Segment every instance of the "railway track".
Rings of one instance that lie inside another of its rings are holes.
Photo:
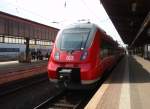
[[[46,100],[37,106],[32,109],[83,109],[84,107],[95,93],[97,90],[106,79],[109,75],[109,73],[107,73],[102,77],[101,81],[99,81],[94,89],[88,90],[78,90],[80,91],[76,90],[73,91],[69,90],[64,90],[66,89],[62,90],[63,89],[59,90],[59,93],[55,95],[50,97]]]
[[[29,78],[19,80],[5,84],[1,85],[0,88],[0,97],[8,95],[16,92],[22,89],[28,87],[32,87],[30,86],[35,85],[48,80],[46,77],[47,77],[46,73],[44,74],[37,75]]]
[[[55,95],[49,98],[37,106],[33,108],[35,109],[79,109],[83,106],[82,105],[86,99],[89,95],[90,93],[86,91],[74,91],[64,90]]]
[[[115,66],[109,71],[105,72],[105,73],[101,79],[97,84],[95,88],[90,90],[81,90],[79,91],[75,90],[77,91],[63,90],[61,91],[57,94],[51,97],[50,97],[46,100],[37,106],[32,109],[83,109],[84,107],[95,93],[97,90],[103,83],[108,77],[112,71],[115,67]],[[120,60],[119,60],[117,64],[118,64]]]

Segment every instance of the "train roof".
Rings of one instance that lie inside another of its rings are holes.
[[[97,25],[93,23],[88,23],[90,22],[86,23],[78,23],[72,24],[70,25],[65,27],[64,29],[71,28],[99,28],[102,32],[106,34],[106,32]]]

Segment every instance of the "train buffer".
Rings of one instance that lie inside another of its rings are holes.
[[[46,73],[47,69],[47,61],[36,61],[29,63],[18,63],[18,61],[12,61],[8,62],[0,62],[0,85],[10,82],[12,82],[18,80],[27,78],[33,76],[44,73]]]
[[[85,109],[149,109],[150,107],[150,61],[144,60],[143,58],[133,55],[135,56],[125,56],[119,63],[115,69],[114,67],[114,69],[109,77],[102,85],[95,94],[89,102],[85,107]]]

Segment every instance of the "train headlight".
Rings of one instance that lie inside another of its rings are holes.
[[[86,52],[85,50],[81,56],[81,60],[85,60],[87,58],[88,54],[87,50]]]
[[[55,57],[54,55],[55,59],[55,60],[59,60],[60,54],[58,51],[56,52],[55,53]]]

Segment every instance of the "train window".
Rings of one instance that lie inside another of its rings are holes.
[[[86,42],[88,33],[81,33],[83,34],[77,33],[66,33],[68,34],[64,34],[62,38],[61,47],[61,49],[72,50],[80,50],[80,49],[85,47]]]
[[[42,41],[38,41],[40,42],[40,45],[42,45]]]
[[[102,49],[101,52],[101,57],[104,58],[104,57],[108,56],[108,49]]]
[[[19,43],[19,39],[16,38],[16,43]]]
[[[21,43],[21,39],[19,37],[18,42],[20,45]]]
[[[110,43],[104,40],[102,40],[101,49],[101,53],[100,51],[101,58],[106,58],[104,57],[109,56],[113,54],[113,49]]]
[[[36,41],[36,44],[38,44],[38,41]]]
[[[12,43],[12,38],[11,37],[7,38],[9,39],[9,43]]]
[[[49,42],[44,42],[44,45],[47,45],[48,43]]]
[[[3,42],[3,38],[4,37],[0,36],[0,42]]]
[[[47,42],[47,45],[50,45],[50,42]]]
[[[43,43],[40,45],[44,45],[44,41],[40,41]]]
[[[90,30],[85,28],[80,29],[82,28],[78,29],[67,29],[62,32],[61,37],[59,37],[58,41],[56,43],[58,48],[62,49],[63,50],[80,50],[85,48],[87,40],[89,36]]]
[[[23,39],[19,38],[18,39],[18,43],[21,44],[23,42],[21,40]]]
[[[44,40],[44,45],[47,45],[49,43],[45,41]]]
[[[49,41],[47,45],[51,45],[51,41],[50,43]]]
[[[47,45],[47,42],[44,41],[43,45]]]
[[[46,43],[45,40],[43,45],[47,45],[47,41]]]
[[[16,39],[15,38],[11,38],[11,40],[12,42],[10,43],[16,43]]]
[[[42,41],[38,41],[41,43],[38,44],[42,45]]]
[[[5,37],[4,40],[5,43],[8,43],[9,41],[8,37]]]
[[[35,44],[35,40],[31,40],[30,39],[29,44]]]
[[[36,44],[39,44],[39,41],[36,41]]]
[[[25,44],[26,42],[26,40],[24,39],[22,39],[22,43]]]

